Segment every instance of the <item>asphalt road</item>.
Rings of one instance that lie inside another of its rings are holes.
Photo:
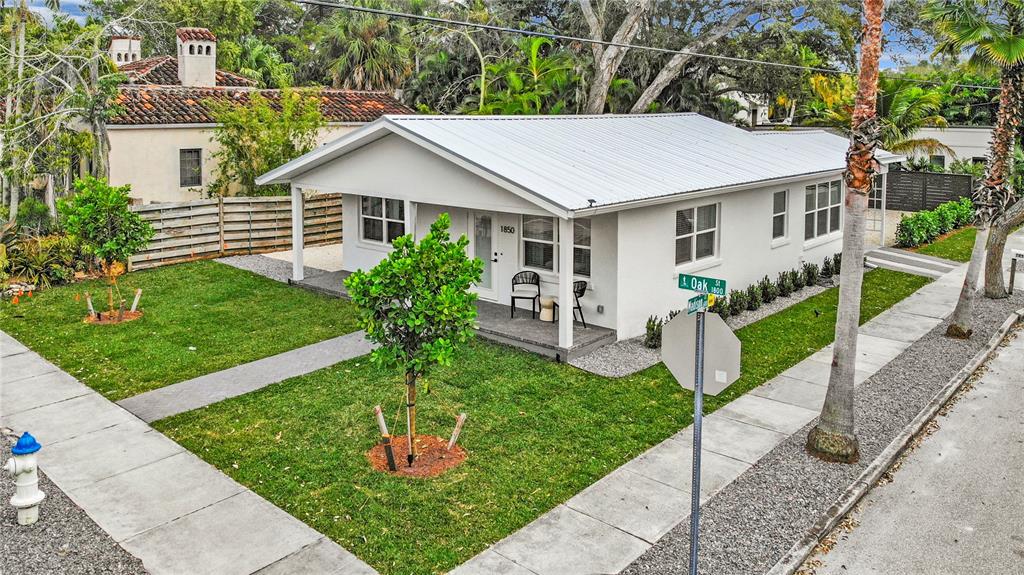
[[[907,457],[891,483],[876,488],[862,501],[858,527],[839,541],[831,552],[819,557],[825,565],[816,569],[816,575],[849,575],[898,574],[917,575],[975,573],[1024,573],[1024,330],[1018,329],[1015,338],[987,364],[988,370],[945,416],[936,419],[940,428]]]

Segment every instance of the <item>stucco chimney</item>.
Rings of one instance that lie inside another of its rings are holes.
[[[118,67],[141,59],[141,37],[138,36],[112,35],[108,53],[110,58],[115,64]]]
[[[216,36],[206,28],[178,28],[177,33],[177,48],[178,78],[183,86],[198,87],[212,87],[216,85],[216,53],[217,43]]]

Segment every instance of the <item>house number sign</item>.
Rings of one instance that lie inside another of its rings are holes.
[[[501,227],[500,225],[500,230],[502,233],[513,234],[515,233],[515,227],[513,226],[502,225]]]

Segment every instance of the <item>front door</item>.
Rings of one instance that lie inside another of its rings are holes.
[[[497,269],[498,255],[497,237],[495,232],[496,224],[496,214],[489,212],[472,212],[470,220],[471,232],[470,255],[480,259],[483,263],[483,271],[480,282],[474,287],[480,298],[493,301],[497,301]]]

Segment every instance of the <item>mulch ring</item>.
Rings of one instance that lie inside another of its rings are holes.
[[[416,442],[418,452],[417,457],[412,467],[407,465],[408,445],[408,436],[402,436],[392,437],[392,445],[397,471],[388,471],[384,445],[379,443],[369,450],[366,455],[374,469],[394,475],[409,477],[435,477],[460,464],[464,461],[467,455],[462,446],[456,445],[451,451],[447,451],[447,440],[431,435],[416,435]]]
[[[99,312],[96,316],[90,315],[83,319],[84,322],[93,324],[104,325],[123,323],[137,319],[144,314],[140,311],[125,311],[120,319],[118,312],[111,313],[107,312]]]

